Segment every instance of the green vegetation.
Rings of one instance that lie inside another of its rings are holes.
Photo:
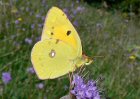
[[[131,12],[129,11],[133,12],[132,11],[137,14],[139,14],[140,12],[140,1],[138,0],[83,0],[86,2],[92,5],[93,4],[97,4],[98,2],[98,6],[103,6],[101,5],[103,2],[104,6],[105,6],[109,8],[110,9],[114,9],[115,8],[121,10],[123,12]]]
[[[30,59],[31,50],[33,46],[40,38],[42,32],[42,28],[44,23],[44,19],[48,10],[53,6],[57,6],[65,11],[77,30],[81,39],[83,47],[83,52],[92,57],[95,56],[105,56],[100,58],[95,58],[94,63],[86,67],[86,71],[90,79],[97,80],[101,75],[104,79],[99,86],[102,92],[105,91],[104,96],[108,97],[112,99],[138,99],[140,96],[140,46],[140,20],[134,14],[128,13],[123,13],[117,10],[108,11],[104,8],[98,8],[89,5],[84,2],[80,2],[72,0],[22,0],[2,0],[0,3],[0,77],[0,98],[5,99],[47,99],[58,99],[68,93],[69,81],[68,75],[62,77],[57,79],[41,81],[37,77],[30,69],[32,66]],[[2,73],[7,72],[11,73],[12,80],[8,84],[4,84],[2,80]],[[42,88],[38,87],[38,84],[43,84]]]

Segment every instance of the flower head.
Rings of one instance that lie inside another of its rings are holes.
[[[7,84],[12,80],[11,75],[9,72],[3,72],[2,75],[2,79],[5,85],[6,84]]]
[[[43,83],[39,83],[35,86],[39,89],[43,89],[44,88],[44,84]]]
[[[45,16],[43,16],[41,17],[42,21],[45,21]]]
[[[32,43],[32,39],[30,38],[25,38],[25,42],[29,44],[30,46]]]
[[[35,24],[32,24],[31,27],[33,30],[35,28]]]
[[[84,81],[83,80],[79,75],[75,74],[73,78],[72,84],[79,85],[83,84]]]
[[[77,99],[100,99],[100,97],[96,84],[96,82],[92,80],[90,80],[86,83],[84,82],[82,78],[78,75],[76,75],[78,74],[74,75],[74,78],[72,84],[74,85],[74,89],[72,90],[71,91],[72,94],[76,96]]]
[[[78,27],[78,22],[75,20],[73,23],[74,26]]]
[[[29,67],[28,69],[27,67],[27,72],[31,74],[34,74],[35,72],[33,68],[34,67]]]
[[[63,10],[67,15],[69,12],[70,11],[66,8],[64,8]]]
[[[19,20],[15,20],[15,24],[18,24],[19,22]]]
[[[37,27],[42,28],[43,26],[43,24],[41,23],[37,25],[39,26]]]
[[[40,41],[41,39],[40,35],[39,37],[36,38],[36,41]]]
[[[86,9],[84,7],[78,6],[76,10],[80,12],[84,11]]]
[[[36,18],[40,18],[42,16],[40,14],[36,14]]]

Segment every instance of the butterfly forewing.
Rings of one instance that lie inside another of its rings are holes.
[[[76,50],[75,53],[77,53],[77,56],[81,56],[82,54],[82,48],[80,38],[77,32],[67,17],[63,11],[56,7],[52,7],[49,11],[45,20],[45,21],[44,25],[41,39],[43,40],[47,38],[52,38],[59,39],[65,42],[71,46]]]

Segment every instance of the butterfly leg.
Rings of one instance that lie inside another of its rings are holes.
[[[69,74],[70,86],[69,90],[73,89],[72,88],[72,84],[73,76],[73,72],[69,72]]]
[[[73,72],[74,71],[70,72],[69,73],[70,84],[69,93],[70,99],[76,99],[76,98],[73,94],[72,95],[70,91],[73,89],[74,85],[72,84],[73,76]]]
[[[82,74],[85,70],[84,64],[83,66],[82,64],[80,67],[80,71],[79,69],[78,74]]]

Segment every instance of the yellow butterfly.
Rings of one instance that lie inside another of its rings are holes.
[[[91,59],[84,55],[82,55],[82,48],[80,39],[78,34],[73,26],[63,11],[56,7],[52,7],[49,11],[45,20],[45,23],[43,28],[43,32],[41,38],[41,40],[35,44],[32,50],[31,55],[31,60],[36,73],[40,79],[53,79],[74,71],[77,67],[79,67],[83,65],[87,65],[91,63],[92,61]]]

